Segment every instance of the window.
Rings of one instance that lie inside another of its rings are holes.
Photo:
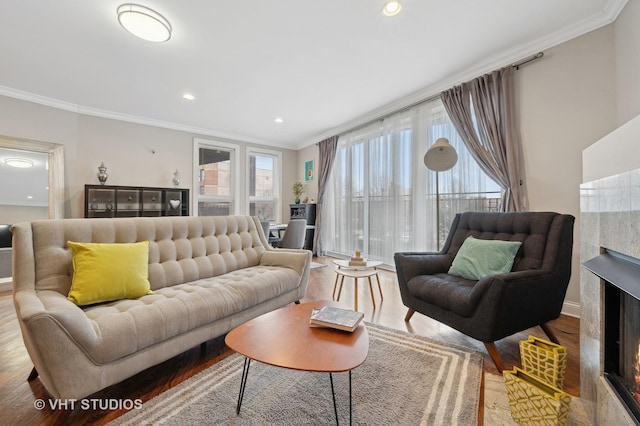
[[[247,168],[248,172],[248,193],[249,215],[256,216],[261,220],[278,221],[280,216],[279,197],[279,191],[281,154],[277,152],[252,148],[247,152],[248,160]]]
[[[487,211],[498,208],[501,194],[499,186],[486,176],[468,152],[449,119],[439,99],[389,116],[375,123],[340,136],[334,168],[325,197],[322,226],[323,240],[329,252],[351,256],[357,249],[371,260],[379,260],[392,266],[394,253],[400,251],[422,251],[437,250],[444,242],[455,214],[466,210]],[[459,159],[453,169],[437,174],[424,166],[423,158],[427,149],[440,137],[446,137],[457,151]]]
[[[237,166],[236,162],[238,146],[218,142],[194,139],[197,167],[196,195],[197,211],[199,216],[212,216],[237,214]]]

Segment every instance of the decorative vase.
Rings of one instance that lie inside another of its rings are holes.
[[[301,200],[298,198],[297,198],[294,200],[295,204],[300,204]]]
[[[566,369],[567,359],[567,351],[565,347],[547,340],[533,336],[529,336],[528,340],[523,340],[519,342],[523,370],[560,389],[563,389],[564,374]]]
[[[105,167],[103,162],[101,162],[101,164],[98,168],[99,171],[97,175],[100,183],[101,185],[105,185],[106,182],[109,176],[107,173],[107,168]]]
[[[504,370],[503,374],[512,418],[521,425],[542,425],[565,426],[568,417],[571,400],[570,395],[533,375],[514,367],[512,371]]]
[[[176,169],[173,176],[173,183],[176,188],[180,185],[180,175],[178,170]]]
[[[171,199],[170,198],[169,203],[172,209],[177,209],[179,206],[180,208],[181,201],[178,199]]]

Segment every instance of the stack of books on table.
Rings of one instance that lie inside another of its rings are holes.
[[[328,306],[326,306],[318,310],[313,310],[310,319],[310,325],[315,326],[327,327],[345,331],[353,332],[364,317],[364,313],[356,311],[345,309]]]

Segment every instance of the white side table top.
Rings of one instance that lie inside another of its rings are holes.
[[[342,269],[361,270],[371,269],[380,266],[384,262],[378,261],[371,261],[367,260],[366,265],[360,266],[349,266],[349,259],[332,259],[333,263]]]

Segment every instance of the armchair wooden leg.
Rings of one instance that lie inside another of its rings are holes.
[[[557,337],[553,331],[548,324],[549,323],[542,323],[544,324],[540,324],[540,326],[545,333],[553,343],[560,344],[560,343]]]
[[[500,373],[502,373],[504,368],[502,362],[501,357],[496,347],[494,342],[484,342],[484,344],[490,356],[497,368]]]
[[[37,378],[39,374],[34,366],[33,368],[27,379],[28,381],[32,381]]]
[[[411,318],[415,312],[415,310],[410,308],[408,310],[404,320],[406,321],[404,322],[408,322]]]

